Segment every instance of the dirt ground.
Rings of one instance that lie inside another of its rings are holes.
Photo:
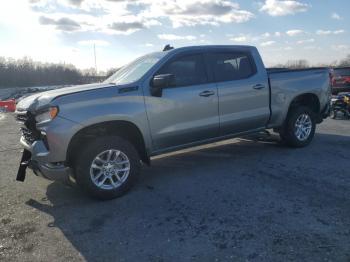
[[[18,126],[11,115],[6,115],[0,122],[0,260],[7,261],[244,261],[350,261],[350,120],[327,120],[318,127],[314,141],[309,147],[301,149],[290,149],[276,142],[274,136],[259,142],[248,139],[235,139],[152,159],[152,167],[144,167],[139,183],[125,197],[105,202],[92,200],[76,189],[41,179],[30,173],[24,183],[16,182],[15,177],[20,156]]]

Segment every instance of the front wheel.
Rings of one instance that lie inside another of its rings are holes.
[[[286,120],[284,127],[280,132],[280,136],[282,140],[288,145],[292,147],[304,147],[308,145],[312,140],[314,136],[316,126],[314,114],[312,110],[307,107],[299,106],[301,107],[296,107],[291,109]]]
[[[114,136],[110,136],[110,137],[98,138],[93,141],[83,148],[82,152],[77,161],[75,170],[76,172],[77,184],[81,186],[90,196],[104,200],[116,198],[126,193],[136,181],[140,171],[140,159],[138,153],[133,145],[128,141],[122,138]]]

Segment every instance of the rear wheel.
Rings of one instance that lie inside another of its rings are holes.
[[[292,147],[303,147],[308,145],[312,140],[314,136],[316,125],[315,121],[314,112],[307,107],[301,106],[290,109],[292,110],[289,113],[284,126],[280,132],[280,136],[283,141],[288,145]]]
[[[86,146],[83,150],[76,163],[76,173],[77,183],[91,196],[100,199],[112,199],[120,196],[126,193],[136,181],[140,171],[140,159],[136,150],[132,144],[126,140],[115,136],[98,138]]]

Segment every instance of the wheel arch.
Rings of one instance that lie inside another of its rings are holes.
[[[90,140],[95,139],[96,137],[112,135],[119,136],[127,140],[134,145],[139,154],[141,160],[145,163],[149,165],[150,161],[149,155],[147,151],[144,137],[140,129],[133,123],[129,121],[121,120],[114,121],[109,121],[93,124],[85,127],[79,130],[71,139],[68,146],[67,150],[67,154],[66,161],[69,167],[74,165],[76,158],[76,153],[78,153],[81,146],[85,144]]]
[[[292,99],[289,105],[288,111],[286,116],[288,117],[288,116],[293,108],[299,106],[305,106],[310,108],[315,114],[315,115],[319,115],[321,111],[320,101],[317,95],[313,93],[303,93],[305,94],[300,94],[296,96],[296,97]]]

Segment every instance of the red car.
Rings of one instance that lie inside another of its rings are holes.
[[[2,101],[0,101],[0,109],[2,109],[6,112],[14,112],[16,109],[16,103],[14,99],[10,99],[12,100]]]
[[[340,68],[335,68],[333,69],[332,78],[332,92],[335,96],[336,95],[341,92],[350,92],[350,67],[344,67]]]

